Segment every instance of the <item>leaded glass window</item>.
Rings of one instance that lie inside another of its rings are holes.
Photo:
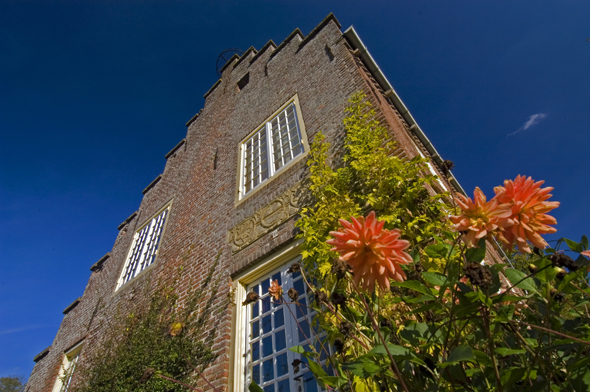
[[[247,194],[278,171],[289,162],[304,151],[295,103],[292,103],[267,122],[242,144],[242,170],[241,189],[242,195]]]
[[[300,273],[291,274],[287,272],[290,262],[279,269],[252,284],[247,287],[248,292],[253,291],[259,294],[260,300],[253,304],[248,305],[246,350],[247,362],[247,383],[245,391],[251,380],[261,386],[264,392],[315,392],[320,390],[312,374],[305,365],[301,364],[299,372],[295,373],[291,364],[295,358],[305,363],[307,360],[300,355],[289,350],[293,346],[302,346],[309,350],[312,344],[321,354],[321,361],[324,366],[328,354],[322,348],[319,339],[325,336],[312,327],[312,320],[315,313],[308,306],[313,297],[307,292],[304,282]],[[276,301],[268,295],[268,288],[275,279],[285,292],[281,301]],[[299,305],[293,304],[286,294],[288,290],[293,287],[299,292]]]
[[[157,255],[162,233],[169,211],[170,207],[168,206],[154,217],[146,224],[135,233],[131,247],[120,279],[118,284],[118,288],[126,283],[154,262]]]

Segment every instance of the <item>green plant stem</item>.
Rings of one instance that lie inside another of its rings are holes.
[[[546,328],[536,325],[517,320],[514,320],[514,321],[524,325],[529,326],[533,328],[539,329],[547,332],[573,340],[583,344],[590,345],[590,342],[579,339],[559,332]]]
[[[176,380],[166,376],[159,374],[156,375],[156,376],[178,384],[190,389],[191,390],[201,392],[203,392],[203,390],[199,388],[193,387],[189,385]]]
[[[184,357],[187,362],[202,379],[212,388],[214,392],[220,392],[216,387],[212,385],[209,381],[197,368],[197,367],[192,364],[186,356],[184,356]]]
[[[488,342],[490,351],[490,355],[494,370],[494,372],[497,384],[497,390],[502,392],[502,387],[501,380],[495,356],[494,343],[490,328],[489,321],[490,323],[488,311],[486,307],[481,307],[482,313],[485,317],[483,318],[484,326],[488,338]]]
[[[501,302],[500,299],[513,288],[517,286],[520,283],[529,278],[546,269],[553,266],[552,264],[548,264],[548,265],[526,276],[511,286],[502,293],[500,295],[498,298],[498,302]]]
[[[383,337],[376,322],[373,314],[364,297],[355,283],[353,279],[351,279],[353,286],[358,294],[359,294],[371,320],[372,324],[376,331],[381,341],[382,342],[391,362],[392,369],[397,376],[398,376],[399,380],[403,387],[404,391],[409,392],[409,391],[404,381],[401,373],[392,355],[387,346],[387,343]]]

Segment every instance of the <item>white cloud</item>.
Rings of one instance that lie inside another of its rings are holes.
[[[9,334],[16,333],[24,331],[33,330],[41,328],[46,328],[43,326],[38,326],[34,325],[32,326],[27,326],[15,328],[14,329],[0,330],[0,335],[4,335]]]
[[[548,116],[547,115],[546,113],[537,113],[528,117],[527,121],[520,128],[513,132],[508,135],[507,137],[513,136],[522,131],[524,131],[536,125]]]

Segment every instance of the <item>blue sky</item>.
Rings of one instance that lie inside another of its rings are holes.
[[[385,1],[381,2],[255,1],[4,1],[0,1],[0,354],[0,377],[10,374],[28,376],[33,366],[32,357],[52,343],[65,307],[83,293],[93,263],[113,247],[118,224],[138,208],[144,187],[163,171],[165,154],[186,135],[185,122],[203,107],[203,95],[216,81],[215,60],[225,48],[260,48],[271,38],[278,44],[298,26],[305,35],[332,11],[345,28],[353,25],[381,68],[443,158],[455,161],[454,174],[469,193],[478,185],[489,195],[503,180],[523,173],[554,187],[554,199],[562,203],[556,212],[558,235],[578,239],[588,231],[590,115],[590,1]]]

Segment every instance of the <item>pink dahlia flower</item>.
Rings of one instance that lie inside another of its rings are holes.
[[[407,264],[413,261],[409,254],[403,251],[410,245],[408,241],[399,239],[401,233],[398,229],[391,230],[383,229],[385,221],[377,221],[374,210],[365,218],[361,217],[357,218],[352,217],[352,223],[343,219],[339,220],[343,228],[329,233],[334,237],[326,242],[334,246],[332,250],[340,253],[340,260],[348,263],[352,267],[355,284],[359,285],[362,278],[363,282],[362,287],[369,291],[374,291],[376,281],[383,289],[390,289],[389,278],[400,282],[405,280],[406,276],[401,267],[402,264]]]
[[[506,203],[510,205],[511,211],[510,219],[513,221],[513,225],[505,228],[499,233],[499,237],[509,249],[515,244],[521,252],[532,253],[527,240],[538,248],[543,249],[549,244],[540,236],[544,234],[555,233],[556,229],[549,226],[557,223],[555,218],[546,213],[558,207],[560,203],[545,201],[552,196],[549,192],[553,189],[552,187],[540,188],[544,181],[535,181],[530,177],[518,175],[515,180],[504,180],[504,186],[494,187],[496,197],[500,203]]]
[[[506,227],[514,224],[509,218],[511,215],[510,205],[506,204],[500,204],[496,197],[488,202],[486,197],[480,189],[476,187],[473,200],[460,194],[457,194],[457,203],[462,211],[461,215],[455,216],[451,216],[450,219],[455,225],[455,229],[462,232],[466,232],[464,238],[467,244],[471,246],[476,246],[481,238],[485,237],[501,227]]]

